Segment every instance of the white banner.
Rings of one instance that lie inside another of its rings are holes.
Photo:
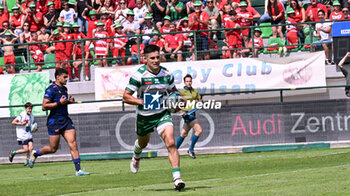
[[[200,94],[219,92],[230,92],[268,89],[291,88],[307,87],[322,86],[326,86],[325,65],[325,59],[324,52],[303,54],[290,57],[269,59],[255,58],[247,58],[203,61],[163,63],[161,64],[172,72],[175,78],[175,83],[178,89],[184,88],[183,77],[187,74],[191,74],[193,78],[193,86],[197,88]],[[128,82],[129,78],[141,65],[135,66],[125,66],[114,68],[97,68],[95,72],[95,96],[97,100],[106,99],[112,99],[121,98],[125,86]]]

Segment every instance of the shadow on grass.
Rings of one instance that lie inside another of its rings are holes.
[[[180,192],[192,191],[203,189],[209,189],[213,187],[207,186],[193,186],[191,187],[186,187],[181,191]],[[171,191],[175,191],[177,190],[166,188],[162,188],[164,189],[147,189],[147,191],[153,191],[162,192],[167,191],[165,192]]]

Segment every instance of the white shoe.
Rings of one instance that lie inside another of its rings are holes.
[[[138,172],[140,161],[140,159],[136,159],[133,155],[130,165],[130,168],[131,172],[135,174],[136,173]]]
[[[34,163],[35,163],[37,157],[34,156],[34,155],[36,152],[36,150],[32,150],[30,157],[29,162],[28,164],[30,168],[33,168],[34,167]]]
[[[85,81],[89,81],[90,80],[88,76],[85,76]]]
[[[175,180],[174,183],[174,189],[180,191],[184,189],[185,185],[185,183],[181,180],[183,179],[179,178]]]
[[[84,170],[80,170],[75,172],[77,173],[74,175],[79,176],[90,175],[90,173],[88,172],[82,171]]]

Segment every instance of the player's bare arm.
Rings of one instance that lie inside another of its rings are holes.
[[[131,91],[125,90],[123,95],[123,99],[122,101],[128,104],[135,105],[143,105],[143,100],[136,98],[132,96],[134,94],[130,92]]]

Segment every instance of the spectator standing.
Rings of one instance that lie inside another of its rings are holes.
[[[325,53],[326,58],[325,63],[326,65],[330,64],[334,64],[334,63],[331,59],[331,57],[328,45],[329,44],[332,42],[331,32],[332,28],[332,23],[330,22],[326,22],[322,23],[317,23],[315,27],[316,31],[314,32],[314,36],[318,37],[321,39],[318,41],[314,42],[313,48],[315,52],[315,48],[320,46],[321,44],[323,48]],[[327,21],[325,17],[326,15],[324,11],[323,10],[319,10],[318,13],[318,17],[320,21]]]
[[[2,1],[3,4],[0,4],[0,30],[3,30],[2,23],[5,21],[9,21],[9,13],[7,5],[7,1],[5,0]]]
[[[150,43],[150,45],[157,45],[160,49],[160,58],[161,62],[166,62],[166,59],[164,55],[164,42],[160,39],[159,32],[160,31],[155,30],[151,33],[155,34],[153,35],[153,39]]]
[[[73,24],[77,19],[77,15],[76,11],[74,7],[76,2],[74,0],[70,0],[67,2],[68,1],[63,2],[63,8],[64,8],[60,13],[60,19],[59,19],[61,23],[65,23],[67,22],[71,24]]]
[[[51,36],[47,33],[45,25],[42,25],[39,32],[37,32],[38,36],[37,40],[40,42],[48,42],[50,37]],[[40,47],[41,51],[46,51],[49,47],[48,43],[44,44],[41,44]]]
[[[13,14],[10,19],[10,26],[14,29],[14,33],[17,35],[18,35],[23,32],[23,25],[26,19],[26,15],[20,14],[19,12],[19,8],[16,4],[12,9]]]
[[[170,31],[170,23],[171,19],[170,16],[165,16],[163,20],[164,22],[164,23],[160,30],[161,33],[169,33]],[[162,37],[164,36],[165,38],[165,35],[162,35]]]
[[[95,10],[93,10],[89,11],[89,17],[86,17],[86,12],[88,11],[88,7],[87,9],[86,7],[82,14],[82,17],[86,20],[88,21],[88,27],[87,38],[92,38],[95,31],[98,20],[97,18],[97,14]],[[86,44],[89,45],[89,43]]]
[[[341,9],[341,5],[339,1],[334,1],[333,4],[334,10],[335,11],[331,12],[329,19],[332,20],[340,20],[344,19]]]
[[[74,62],[73,63],[75,79],[74,77],[75,82],[80,80],[79,73],[79,66],[82,65],[83,61],[82,60],[82,47],[81,42],[77,42],[75,45],[73,52],[73,58]],[[88,60],[93,58],[90,52],[88,45],[86,45],[84,46],[85,60],[85,81],[88,81],[89,79],[89,64],[91,61],[92,60]]]
[[[43,23],[44,23],[43,19],[43,15],[42,13],[37,11],[36,9],[36,5],[34,3],[30,3],[29,6],[28,18],[27,18],[30,25],[30,31],[38,31]]]
[[[69,42],[65,42],[65,51],[64,49],[66,56],[66,68],[68,72],[69,79],[71,82],[73,78],[72,77],[71,62],[68,61],[71,60],[71,59],[73,55],[73,42],[71,41]],[[74,38],[73,34],[70,33],[70,29],[71,27],[70,23],[66,22],[63,26],[63,35],[65,36],[66,40],[70,40],[74,39]]]
[[[176,55],[177,56],[177,60],[178,62],[182,61],[183,57],[182,55],[183,41],[183,37],[181,33],[176,33],[178,34],[167,34],[165,38],[165,43],[164,48],[165,50],[168,54],[166,58],[171,57],[169,58],[174,59]],[[175,23],[171,23],[170,26],[170,32],[177,32]]]
[[[272,25],[276,25],[283,24],[285,21],[285,14],[283,5],[277,0],[269,0],[268,3],[267,7],[268,13],[271,19],[271,23]],[[281,39],[284,39],[284,36],[282,32],[282,26],[275,27],[277,26],[272,26],[272,33],[274,38],[276,38],[278,34]]]
[[[80,27],[79,31],[82,32],[85,30],[86,33],[88,30],[88,21],[83,18],[82,15],[83,11],[87,8],[93,10],[91,0],[77,0],[77,8],[76,13],[77,11],[77,17],[78,23]]]
[[[248,4],[244,1],[242,1],[239,5],[240,9],[237,13],[237,19],[240,26],[241,27],[247,27],[251,26],[252,22],[253,16],[247,9]],[[243,38],[245,46],[246,47],[248,47],[250,30],[251,29],[247,28],[245,29],[241,29],[241,31]]]
[[[125,23],[127,16],[128,11],[129,13],[129,8],[128,8],[125,0],[121,0],[119,3],[120,5],[116,11],[115,14],[115,23],[118,23],[123,25]]]
[[[44,14],[44,24],[51,34],[51,31],[52,33],[55,28],[56,30],[56,25],[57,21],[59,18],[59,14],[60,14],[55,8],[55,4],[51,1],[49,1],[47,5],[48,7],[48,12],[45,16]]]
[[[231,15],[230,17],[229,13],[232,9],[231,5],[229,4],[225,4],[223,8],[224,10],[221,15],[222,26],[224,27],[225,26],[227,21],[230,20],[231,20]]]
[[[214,1],[215,0],[207,0],[207,5],[203,11],[207,12],[209,14],[209,18],[208,25],[209,29],[218,29],[220,26],[220,17],[219,9],[215,6]],[[215,41],[217,38],[216,31],[211,31],[211,36]]]
[[[150,1],[152,0],[146,0],[146,4],[148,8],[149,13],[152,13],[153,15],[153,21],[156,25],[157,29],[160,30],[162,25],[163,18],[164,18],[166,14],[166,10],[167,4],[166,0],[156,0]]]
[[[106,58],[108,57],[109,51],[109,40],[105,39],[105,38],[109,37],[108,33],[104,30],[104,24],[102,21],[98,21],[97,25],[97,29],[95,33],[94,34],[94,38],[99,38],[96,40],[94,40],[95,50],[95,56],[98,62],[98,66],[100,67],[105,66],[103,67],[108,67],[108,63]]]
[[[16,65],[14,51],[14,46],[3,46],[4,50],[4,63],[7,69],[7,72],[10,73],[15,74],[15,63]],[[14,44],[19,38],[19,36],[15,34],[10,30],[7,30],[1,33],[0,34],[1,37],[4,34],[6,38],[5,39],[1,38],[0,39],[2,43],[2,45],[10,44]],[[14,36],[14,38],[11,37]]]
[[[125,65],[125,58],[126,54],[125,52],[126,48],[125,48],[128,41],[128,38],[126,37],[119,37],[122,36],[126,36],[126,35],[123,31],[123,26],[120,24],[116,24],[112,27],[115,29],[114,36],[113,34],[114,38],[113,43],[111,43],[112,48],[113,52],[113,57],[116,58],[120,58],[121,63],[119,64],[124,65]]]
[[[42,67],[44,60],[44,55],[41,46],[38,44],[34,44],[36,45],[29,45],[29,48],[30,54],[35,64],[36,67],[37,65],[37,72],[41,72],[42,71]],[[38,36],[37,32],[31,32],[32,39],[31,43],[35,43],[39,42],[38,37]]]
[[[50,37],[50,40],[55,41],[60,41],[60,42],[56,42],[52,45],[54,45],[55,54],[56,70],[59,68],[66,68],[67,65],[65,61],[67,59],[65,51],[66,45],[65,47],[65,42],[61,42],[62,41],[66,39],[66,38],[63,33],[56,29]]]
[[[112,29],[111,27],[113,24],[112,20],[109,18],[109,14],[107,10],[102,10],[100,19],[104,24],[104,30],[109,34],[107,35],[112,36]]]
[[[25,48],[27,47],[23,44],[26,43],[27,43],[31,41],[31,35],[30,30],[29,32],[30,27],[28,22],[24,22],[23,27],[23,32],[19,35],[20,39],[20,43],[24,45],[19,46],[19,48]]]
[[[148,12],[147,4],[146,6],[143,2],[143,0],[136,0],[137,8],[136,6],[133,10],[135,17],[134,15],[134,20],[140,24],[142,24],[144,22],[144,18],[145,16]]]
[[[318,12],[319,10],[323,10],[325,14],[325,18],[328,18],[328,10],[326,6],[320,3],[316,0],[310,0],[311,2],[311,6],[308,7],[306,11],[307,21],[320,21],[320,18],[318,16]]]
[[[208,28],[209,15],[206,11],[202,11],[202,4],[201,2],[197,0],[194,4],[195,12],[190,15],[189,18],[189,27],[192,31],[201,30],[207,30]],[[205,32],[197,32],[195,36],[197,41],[196,46],[197,51],[202,51],[205,53],[199,53],[200,55],[200,59],[208,60],[211,58],[210,57],[209,53],[203,51],[207,51],[208,51],[208,31],[203,31]]]
[[[241,31],[240,29],[231,29],[234,28],[238,28],[240,27],[239,23],[235,22],[237,21],[237,13],[233,10],[232,9],[229,13],[229,14],[231,17],[231,19],[226,22],[225,29],[229,29],[230,30],[225,30],[227,46],[228,46],[228,49],[230,49],[229,54],[229,58],[239,58],[240,56],[238,49],[243,47],[242,46]]]

